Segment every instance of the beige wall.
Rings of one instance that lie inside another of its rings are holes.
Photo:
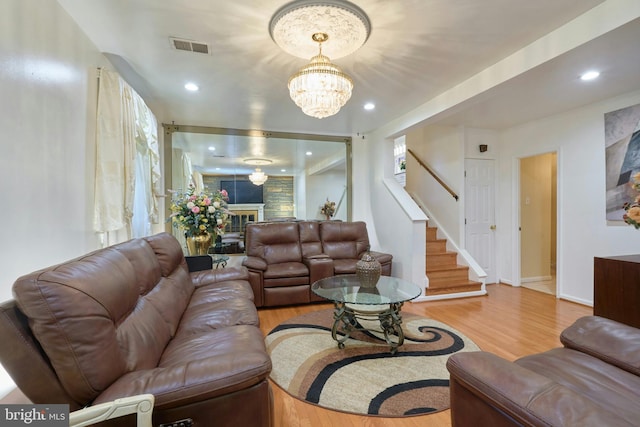
[[[555,247],[552,217],[554,217],[554,194],[552,190],[554,175],[555,153],[547,153],[541,155],[524,158],[520,162],[520,194],[521,242],[521,276],[523,280],[548,278],[551,274],[551,261],[552,257],[551,246]]]

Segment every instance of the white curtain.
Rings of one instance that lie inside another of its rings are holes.
[[[138,226],[157,220],[157,196],[160,192],[160,177],[157,126],[157,121],[142,99],[117,73],[102,69],[99,75],[97,122],[95,198],[94,211],[94,229],[107,235],[106,244],[112,244],[132,237],[132,220],[136,212],[136,236],[143,232]],[[150,230],[145,225],[142,230]]]
[[[185,192],[190,185],[195,185],[193,177],[193,170],[190,156],[181,149],[175,147],[172,151],[172,180],[173,186],[172,190],[181,192]]]
[[[192,175],[196,193],[200,193],[204,191],[203,175],[198,171],[193,171]]]

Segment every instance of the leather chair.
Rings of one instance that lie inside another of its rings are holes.
[[[309,303],[309,269],[302,261],[302,251],[300,245],[300,237],[298,224],[293,222],[277,222],[275,223],[260,223],[248,224],[246,230],[246,257],[242,264],[249,269],[249,279],[254,292],[254,301],[257,306],[268,306]]]

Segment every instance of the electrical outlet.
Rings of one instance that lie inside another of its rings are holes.
[[[160,424],[158,427],[192,427],[193,423],[192,419],[188,418],[190,419],[184,419],[176,421],[169,423]]]

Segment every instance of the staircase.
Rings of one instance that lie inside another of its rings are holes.
[[[469,280],[469,267],[457,264],[457,252],[453,252],[447,251],[446,246],[447,240],[437,238],[437,227],[429,227],[427,224],[426,243],[426,274],[429,279],[429,286],[426,290],[426,296],[450,294],[478,291],[482,290],[482,283]]]

